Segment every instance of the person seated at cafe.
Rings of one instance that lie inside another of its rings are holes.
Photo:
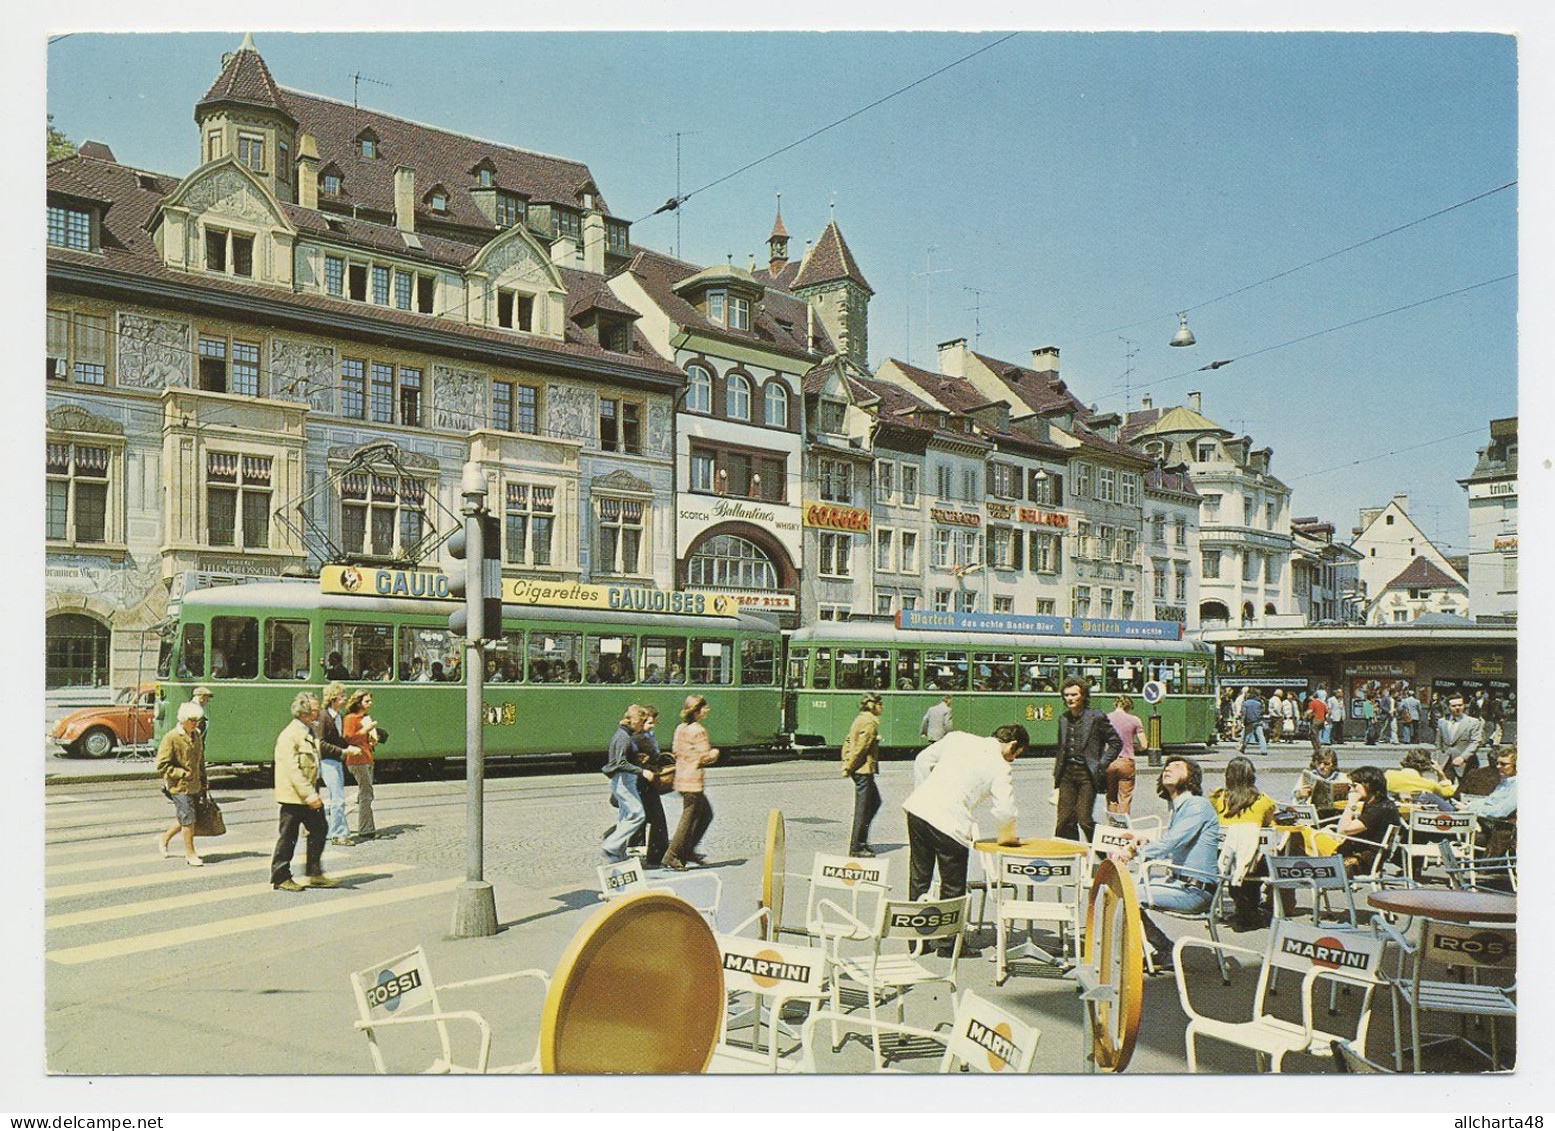
[[[1237,756],[1229,760],[1225,772],[1225,786],[1212,792],[1209,799],[1227,839],[1233,835],[1229,826],[1274,827],[1276,802],[1258,790],[1254,765],[1247,757]],[[1252,867],[1239,857],[1239,867],[1235,873],[1244,877],[1230,888],[1235,909],[1235,929],[1240,930],[1256,929],[1264,925],[1262,886],[1256,877],[1257,872],[1266,870],[1260,861]],[[1258,852],[1257,833],[1238,851],[1254,857]]]
[[[1457,787],[1433,760],[1427,748],[1415,748],[1405,752],[1400,759],[1400,768],[1387,770],[1385,775],[1388,791],[1398,799],[1442,809],[1452,808],[1449,801],[1457,792]]]
[[[1400,815],[1388,793],[1385,773],[1375,766],[1362,766],[1351,772],[1349,799],[1335,829],[1342,838],[1331,850],[1342,856],[1349,876],[1370,873],[1388,828],[1401,825]]]
[[[1517,810],[1517,752],[1515,747],[1502,748],[1497,755],[1497,767],[1501,780],[1488,795],[1468,799],[1458,805],[1459,809],[1481,818],[1502,819],[1515,818]]]
[[[1331,746],[1321,746],[1312,753],[1308,768],[1301,772],[1293,793],[1293,801],[1311,803],[1321,814],[1324,810],[1343,808],[1346,779],[1339,771],[1337,754]]]

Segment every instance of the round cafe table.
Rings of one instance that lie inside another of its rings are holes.
[[[1381,911],[1448,922],[1467,923],[1514,923],[1516,919],[1516,896],[1511,894],[1443,889],[1405,888],[1374,892],[1367,897],[1368,904]]]
[[[999,853],[1037,857],[1083,857],[1089,852],[1088,846],[1080,842],[1048,837],[1022,838],[1017,844],[1007,845],[992,839],[975,841],[973,847],[976,851],[984,853]]]

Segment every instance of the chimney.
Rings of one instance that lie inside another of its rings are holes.
[[[965,378],[966,362],[966,338],[957,338],[938,344],[938,371],[946,375],[957,378]]]
[[[1409,496],[1405,493],[1394,494],[1391,500],[1391,502],[1407,515],[1409,502]]]
[[[1148,410],[1153,407],[1153,400],[1151,394],[1143,394],[1141,400],[1142,409]]]
[[[560,266],[575,267],[578,253],[578,243],[570,237],[559,237],[553,241],[550,249],[552,262]]]
[[[583,269],[593,273],[603,274],[605,270],[606,223],[603,213],[595,211],[586,213],[583,219],[582,233],[584,258]]]
[[[411,232],[415,231],[414,213],[415,197],[413,168],[402,165],[396,168],[394,179],[394,207],[396,227],[402,231]]]
[[[1060,371],[1059,358],[1059,347],[1049,345],[1036,348],[1031,351],[1032,361],[1032,369],[1038,373],[1050,373],[1056,376]]]
[[[1202,413],[1202,394],[1199,390],[1188,393],[1188,407],[1195,412]]]
[[[315,138],[311,134],[303,133],[298,136],[297,171],[298,204],[302,207],[316,210],[318,206],[319,171],[319,158]]]

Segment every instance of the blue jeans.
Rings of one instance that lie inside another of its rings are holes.
[[[1191,915],[1201,914],[1208,909],[1212,901],[1213,892],[1170,881],[1166,882],[1152,882],[1148,899],[1141,899],[1141,909],[1154,907],[1169,911]],[[1173,942],[1150,917],[1142,912],[1141,925],[1146,938],[1158,956],[1166,956],[1172,952]]]
[[[855,791],[854,808],[849,852],[869,847],[868,836],[871,824],[881,805],[881,797],[873,774],[860,772],[853,775]]]
[[[1242,740],[1238,751],[1245,754],[1249,737],[1256,737],[1260,754],[1268,754],[1268,749],[1266,739],[1264,722],[1260,721],[1251,728],[1251,735],[1245,727]]]
[[[1320,731],[1319,742],[1320,745],[1330,745],[1333,731],[1333,724],[1326,722],[1322,726]]]
[[[601,848],[606,861],[613,863],[624,861],[626,854],[626,849],[632,837],[645,822],[646,816],[639,792],[640,776],[636,772],[628,771],[615,774],[611,778],[611,797],[618,810],[618,821],[615,829],[604,838]]]
[[[321,758],[318,763],[320,776],[324,786],[323,796],[329,838],[342,838],[349,835],[346,813],[345,780],[345,768],[342,761]]]

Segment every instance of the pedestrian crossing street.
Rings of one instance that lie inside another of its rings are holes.
[[[187,867],[176,835],[171,858],[160,858],[155,839],[169,824],[170,812],[149,798],[132,791],[106,799],[61,794],[47,798],[45,826],[45,957],[54,964],[79,965],[222,940],[224,946],[245,945],[266,931],[305,921],[359,915],[372,909],[451,892],[462,880],[417,878],[415,864],[340,855],[338,850],[326,856],[326,873],[343,883],[340,888],[295,894],[276,893],[269,882],[270,855],[274,845],[273,806],[262,800],[223,805],[229,828],[226,836],[196,840],[206,866]],[[292,866],[301,876],[304,852],[300,843]]]

